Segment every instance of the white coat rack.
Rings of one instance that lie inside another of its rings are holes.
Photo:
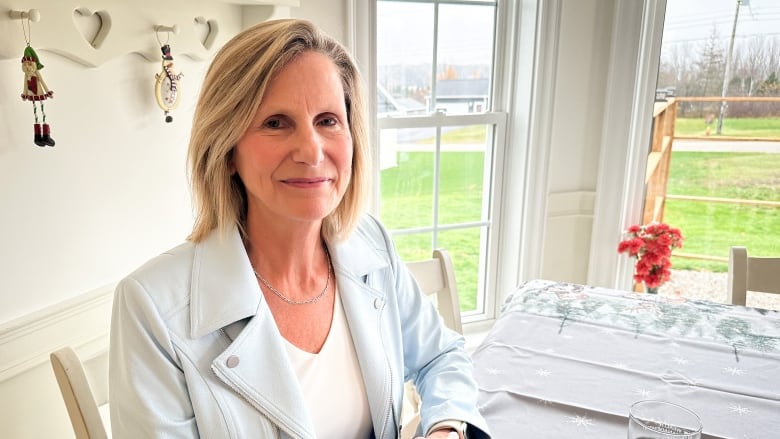
[[[253,21],[290,16],[290,7],[299,7],[300,0],[119,0],[40,0],[36,1],[0,0],[0,60],[20,57],[25,46],[21,23],[29,19],[32,46],[39,51],[53,52],[89,67],[96,67],[114,58],[134,52],[151,61],[160,61],[160,49],[158,41],[165,32],[178,56],[183,55],[199,61],[210,58],[219,47],[237,32],[251,25],[244,16],[250,16]]]

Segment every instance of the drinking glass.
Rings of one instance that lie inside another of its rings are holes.
[[[701,439],[702,425],[700,418],[692,411],[679,405],[668,402],[655,400],[645,400],[634,403],[630,408],[629,413],[628,439]]]

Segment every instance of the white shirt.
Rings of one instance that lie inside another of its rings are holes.
[[[318,439],[369,438],[373,430],[367,396],[353,342],[348,327],[338,290],[335,293],[333,317],[330,331],[322,348],[317,355],[300,349],[285,339],[285,345],[288,356],[299,381]]]

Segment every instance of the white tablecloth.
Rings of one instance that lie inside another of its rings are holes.
[[[658,398],[688,407],[701,417],[704,427],[703,438],[780,439],[780,313],[701,301],[689,301],[645,294],[537,280],[526,283],[508,298],[494,327],[474,353],[475,375],[480,387],[480,408],[496,439],[534,438],[626,438],[628,406],[639,400]]]

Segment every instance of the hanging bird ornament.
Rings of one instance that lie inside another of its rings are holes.
[[[24,74],[24,82],[21,96],[22,100],[32,102],[34,117],[34,143],[39,146],[54,146],[55,142],[51,135],[50,127],[46,119],[44,101],[53,98],[53,91],[48,88],[40,72],[44,67],[35,51],[28,43],[21,60],[21,67]],[[39,123],[38,108],[39,106],[43,124]]]

